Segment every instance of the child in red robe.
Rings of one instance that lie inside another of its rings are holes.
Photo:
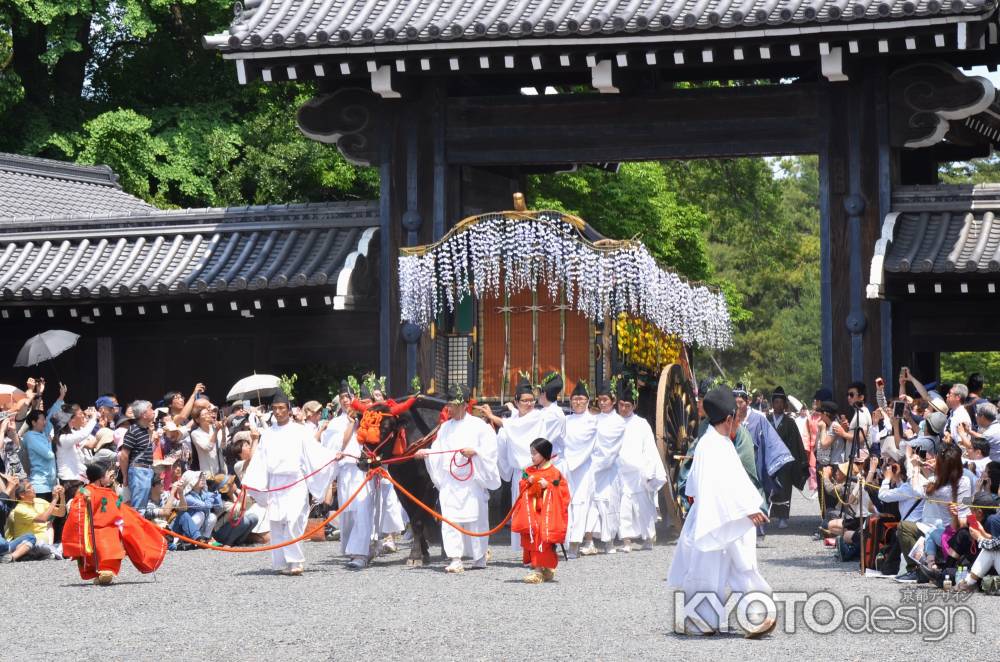
[[[524,469],[520,483],[520,498],[511,522],[512,531],[520,534],[524,552],[524,561],[532,568],[532,572],[525,577],[524,582],[532,584],[553,581],[558,561],[555,545],[564,543],[568,524],[569,489],[561,472],[551,464],[552,443],[539,437],[530,444],[532,465]]]
[[[89,484],[79,489],[70,504],[62,539],[63,555],[67,558],[76,558],[81,579],[93,579],[97,585],[109,585],[117,575],[123,558],[127,555],[138,570],[144,573],[154,572],[163,562],[167,548],[166,540],[156,527],[128,505],[109,486],[113,478],[112,468],[107,463],[95,462],[87,465],[86,472]]]

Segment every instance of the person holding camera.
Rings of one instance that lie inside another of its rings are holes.
[[[205,472],[197,471],[186,471],[183,476],[182,481],[185,485],[184,496],[191,519],[194,524],[197,535],[192,537],[199,541],[207,543],[211,541],[219,513],[222,511],[222,503],[220,494],[207,486],[207,476]]]
[[[941,545],[941,538],[947,523],[951,522],[956,530],[965,526],[970,511],[967,504],[973,495],[973,481],[964,473],[961,452],[956,445],[935,446],[922,436],[908,444],[908,460],[911,464],[911,483],[915,491],[924,495],[926,500],[920,522],[902,522],[897,532],[901,551],[907,556],[907,573],[897,578],[898,582],[911,583],[919,579],[916,562],[909,555],[917,540],[924,535],[926,548],[932,553]],[[927,418],[930,426],[932,418],[938,418],[937,423],[944,429],[943,414],[936,412]],[[951,513],[950,505],[956,506],[955,512]]]
[[[192,448],[198,459],[198,469],[205,472],[227,474],[228,470],[222,456],[221,447],[224,426],[218,422],[218,410],[213,405],[200,409],[190,432],[190,436]]]
[[[51,521],[54,517],[63,517],[67,513],[63,487],[57,484],[53,489],[51,502],[37,497],[31,482],[22,478],[15,489],[15,497],[17,504],[8,517],[4,537],[10,540],[21,538],[29,534],[34,535],[36,542],[31,553],[32,558],[47,559],[62,558],[53,544],[53,533]]]

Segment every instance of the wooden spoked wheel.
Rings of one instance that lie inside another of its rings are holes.
[[[682,365],[677,363],[666,366],[662,371],[657,386],[655,433],[656,443],[667,473],[667,483],[661,491],[661,507],[667,508],[663,514],[668,518],[669,524],[679,530],[683,521],[685,510],[681,505],[677,482],[681,466],[696,433],[698,422],[697,403],[689,380]]]

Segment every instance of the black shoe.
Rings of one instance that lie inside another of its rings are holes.
[[[934,582],[934,577],[935,571],[929,568],[923,566],[919,566],[916,568],[917,584],[928,584]]]
[[[916,571],[910,571],[903,575],[895,577],[895,581],[902,583],[915,583],[918,581],[919,577]]]

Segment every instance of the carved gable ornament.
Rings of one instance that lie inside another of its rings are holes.
[[[370,91],[362,88],[342,88],[333,93],[319,95],[309,100],[297,112],[297,125],[305,136],[316,141],[335,145],[346,160],[355,165],[371,165],[378,162],[378,154],[376,130],[376,105],[379,97]]]
[[[996,103],[997,93],[992,83],[986,78],[966,75],[952,65],[941,62],[923,62],[899,68],[889,78],[890,123],[890,142],[894,147],[919,148],[928,147],[946,140],[958,144],[971,144],[983,142],[992,142],[990,134],[979,127],[984,121],[992,124],[996,117],[990,110]],[[988,115],[981,121],[975,117],[984,113]]]

